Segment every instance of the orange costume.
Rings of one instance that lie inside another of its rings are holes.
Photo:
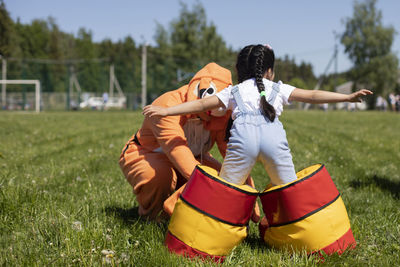
[[[159,215],[164,208],[167,213],[171,214],[182,188],[172,196],[170,195],[189,179],[196,165],[201,164],[220,170],[221,164],[212,157],[209,151],[216,142],[222,156],[225,156],[226,147],[225,130],[230,114],[218,110],[214,110],[206,114],[201,114],[201,119],[196,115],[191,115],[145,118],[141,127],[127,143],[121,154],[119,163],[124,174],[131,186],[139,204],[139,215],[154,219]],[[152,104],[166,107],[175,105],[211,95],[225,88],[232,83],[230,71],[214,63],[209,63],[195,75],[189,83],[176,90],[165,93],[156,99]],[[165,203],[163,202],[170,197]]]

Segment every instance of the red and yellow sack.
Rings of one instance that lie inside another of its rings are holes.
[[[199,256],[203,258],[209,258],[217,262],[223,262],[225,258],[235,246],[239,244],[247,235],[247,226],[257,197],[259,192],[253,188],[247,185],[236,185],[228,182],[219,177],[217,171],[211,168],[204,166],[197,166],[180,197],[176,205],[169,224],[165,242],[166,245],[171,252],[189,257]]]
[[[355,247],[356,243],[352,233],[346,209],[339,193],[324,165],[318,164],[309,167],[297,173],[297,180],[287,184],[272,187],[268,188],[260,194],[261,200],[268,224],[260,223],[259,227],[261,238],[270,245],[277,248],[286,248],[293,249],[297,251],[305,249],[309,254],[323,250],[327,254],[331,254],[336,252],[341,253],[346,249]]]

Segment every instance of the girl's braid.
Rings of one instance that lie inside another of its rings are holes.
[[[266,55],[265,53],[267,52],[265,46],[261,45],[257,45],[254,50],[255,62],[254,71],[254,75],[259,93],[264,92],[265,88],[263,81],[263,77],[269,65],[266,61]],[[276,116],[276,112],[274,108],[266,99],[265,95],[262,95],[260,101],[260,105],[264,115],[271,121],[275,121],[274,120]]]

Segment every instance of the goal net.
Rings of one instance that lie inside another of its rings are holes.
[[[41,97],[40,80],[0,80],[0,84],[2,85],[1,100],[1,104],[3,109],[14,110],[28,110],[32,109],[39,113],[41,109]],[[7,92],[6,85],[34,85],[34,92],[24,92],[26,91],[16,93],[14,92]]]

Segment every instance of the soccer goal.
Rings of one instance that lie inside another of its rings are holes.
[[[5,85],[9,84],[18,85],[22,85],[31,84],[35,85],[35,110],[38,114],[40,111],[40,102],[41,98],[40,87],[40,81],[38,80],[0,80],[0,84],[2,84],[2,106],[5,107],[6,105],[6,90]]]

